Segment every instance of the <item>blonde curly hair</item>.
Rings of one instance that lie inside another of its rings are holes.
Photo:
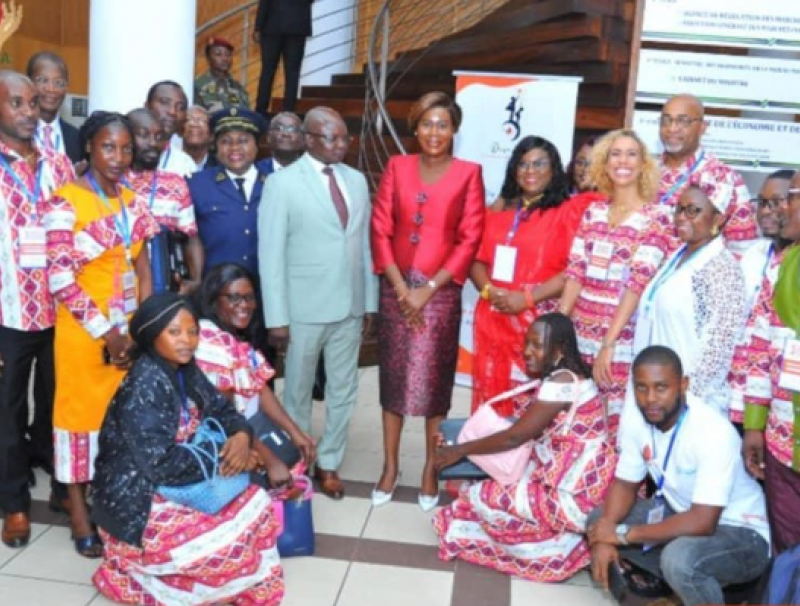
[[[591,180],[596,186],[599,192],[609,197],[613,196],[615,186],[605,171],[611,148],[616,141],[622,138],[631,138],[637,143],[643,163],[637,186],[640,197],[647,203],[653,202],[657,194],[660,180],[660,172],[657,162],[649,152],[645,144],[635,131],[628,129],[618,129],[607,133],[596,144],[592,150],[592,157],[589,172]]]

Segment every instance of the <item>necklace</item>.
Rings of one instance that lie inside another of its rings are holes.
[[[526,198],[525,195],[521,196],[522,200],[523,207],[527,210],[531,209],[532,207],[542,199],[544,193],[540,193],[530,198]]]

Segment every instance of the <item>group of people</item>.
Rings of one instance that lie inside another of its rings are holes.
[[[359,348],[363,335],[378,330],[384,465],[371,496],[376,508],[391,501],[401,473],[399,451],[405,416],[425,417],[426,450],[418,501],[423,512],[439,505],[439,471],[466,456],[493,454],[533,443],[523,478],[510,486],[490,479],[465,486],[458,498],[433,516],[442,558],[460,558],[533,580],[559,581],[590,565],[605,584],[618,564],[631,583],[647,584],[642,571],[664,580],[686,604],[721,603],[723,586],[759,577],[774,554],[800,542],[793,514],[800,505],[800,468],[794,414],[799,386],[796,345],[800,220],[800,175],[776,172],[752,201],[740,176],[701,147],[705,112],[699,100],[683,94],[666,102],[660,119],[664,154],[656,160],[634,131],[618,130],[582,143],[566,169],[554,145],[542,137],[525,136],[511,154],[500,198],[487,208],[480,166],[453,157],[453,141],[462,120],[461,108],[444,92],[425,93],[408,115],[420,153],[391,158],[372,202],[364,175],[343,163],[352,138],[343,119],[329,107],[276,115],[268,124],[260,114],[237,106],[213,112],[188,105],[186,94],[175,81],[158,81],[130,114],[95,111],[77,132],[56,117],[69,82],[65,61],[50,52],[32,56],[27,75],[0,71],[0,500],[5,545],[22,548],[30,539],[30,469],[39,465],[54,476],[49,507],[69,514],[74,547],[81,556],[104,558],[93,579],[104,595],[121,603],[279,603],[284,591],[270,494],[252,484],[214,515],[171,501],[160,489],[200,482],[204,470],[185,447],[211,418],[226,432],[219,454],[220,475],[261,474],[273,488],[292,483],[292,470],[254,437],[248,419],[261,411],[290,436],[325,496],[341,500],[346,488],[338,472],[346,453],[348,425],[357,400]],[[450,410],[458,349],[462,287],[470,279],[481,294],[475,314],[474,410],[487,405],[516,420],[508,429],[476,441],[445,446],[438,427]],[[324,431],[317,442],[311,435],[312,390],[321,353],[326,367]],[[282,404],[270,387],[279,354],[285,371]],[[640,499],[640,485],[649,473],[653,497]],[[257,161],[264,134],[273,156]],[[32,379],[34,412],[29,426],[28,391]],[[236,558],[237,567],[218,567],[221,558]]]

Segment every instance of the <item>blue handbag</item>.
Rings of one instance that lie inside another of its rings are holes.
[[[312,512],[312,482],[307,476],[297,476],[294,482],[294,486],[304,486],[303,493],[297,498],[286,499],[285,490],[269,491],[273,499],[274,510],[283,527],[277,542],[278,552],[282,558],[297,556],[309,556],[314,554],[315,546],[315,537]]]
[[[249,473],[243,473],[232,476],[222,476],[218,474],[219,458],[219,446],[225,443],[227,436],[225,430],[216,419],[206,418],[201,424],[190,442],[178,445],[189,451],[196,459],[203,473],[204,480],[196,483],[180,486],[161,486],[156,490],[160,495],[169,500],[207,514],[216,514],[227,505],[246,490],[250,482]]]

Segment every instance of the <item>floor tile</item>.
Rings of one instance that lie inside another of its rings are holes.
[[[374,606],[378,604],[384,606],[448,606],[451,602],[453,572],[439,572],[360,563],[353,563],[348,574],[337,606]]]
[[[93,587],[12,576],[0,573],[0,603],[4,606],[48,606],[52,605],[65,606],[86,606],[97,593]]]
[[[86,606],[118,606],[118,603],[109,600],[102,595],[98,593],[97,596]]]
[[[617,603],[610,595],[596,588],[590,586],[572,585],[561,583],[548,584],[531,582],[513,578],[511,585],[511,599],[510,606],[527,606],[531,604],[546,604],[550,603],[571,604],[586,606],[612,606]]]
[[[342,499],[337,501],[318,493],[312,499],[312,508],[315,532],[335,535],[357,537],[362,535],[372,505],[368,499],[350,497],[346,496]]]
[[[439,544],[430,522],[435,512],[424,513],[417,504],[412,504],[391,502],[386,505],[378,508],[372,508],[363,537],[372,539],[405,543],[412,543],[433,546]]]
[[[382,470],[383,462],[381,457],[369,452],[355,450],[351,450],[346,453],[343,462],[339,470],[339,474],[345,479],[369,482],[373,484],[377,481]]]
[[[17,557],[11,560],[3,569],[2,573],[41,579],[87,585],[91,585],[91,577],[99,564],[100,560],[91,560],[80,556],[74,551],[69,528],[51,527]]]
[[[285,597],[280,606],[334,606],[350,564],[349,562],[318,558],[293,558],[283,560],[286,589]]]
[[[31,539],[27,547],[23,549],[10,549],[0,542],[0,572],[2,572],[5,565],[13,559],[22,555],[26,550],[31,549],[36,540],[48,529],[48,526],[32,523],[31,526]]]
[[[564,582],[564,584],[569,585],[583,586],[592,587],[594,586],[591,576],[590,572],[587,570],[583,570]]]

